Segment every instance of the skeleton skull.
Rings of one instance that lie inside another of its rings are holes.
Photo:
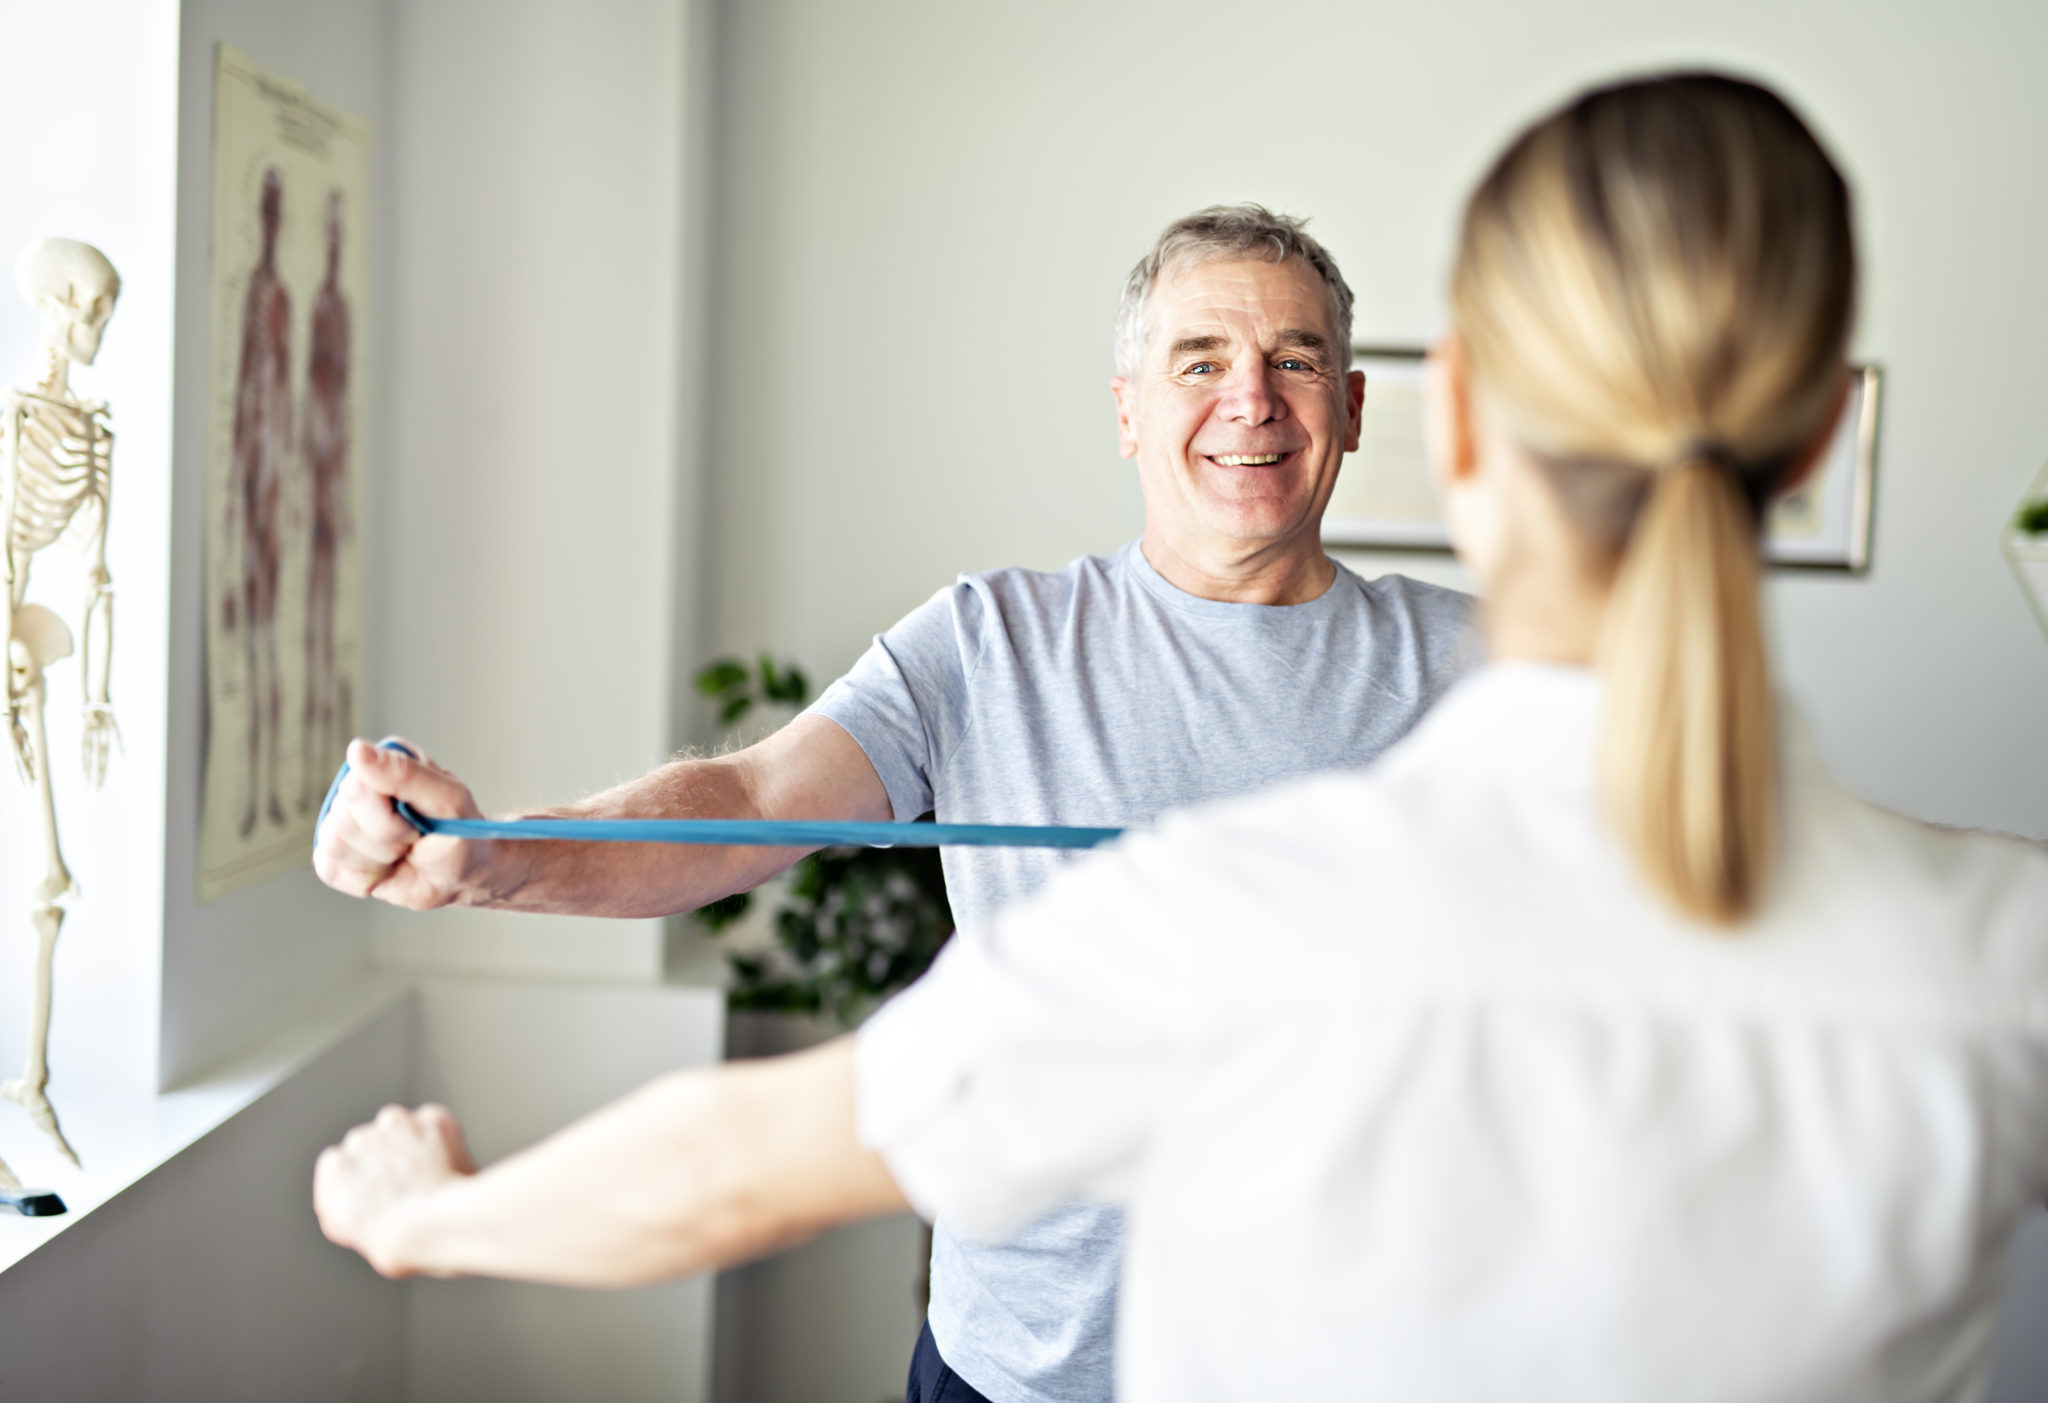
[[[105,327],[113,313],[121,282],[111,263],[93,246],[71,239],[47,238],[31,244],[16,262],[17,283],[25,299],[43,315],[44,343],[80,365],[92,365]]]

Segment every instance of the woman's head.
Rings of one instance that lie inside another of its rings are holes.
[[[1764,87],[1707,73],[1626,82],[1587,93],[1520,135],[1481,182],[1466,210],[1453,284],[1455,399],[1532,469],[1544,510],[1588,593],[1602,600],[1594,646],[1608,690],[1602,775],[1609,817],[1651,882],[1693,915],[1730,924],[1750,913],[1768,871],[1774,812],[1772,709],[1756,589],[1756,549],[1765,502],[1805,469],[1830,432],[1846,384],[1845,349],[1854,309],[1855,261],[1846,184],[1801,119]],[[1514,588],[1519,527],[1502,523],[1485,544],[1492,587]]]

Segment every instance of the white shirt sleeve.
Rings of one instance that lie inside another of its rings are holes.
[[[1065,871],[1035,898],[1002,912],[989,926],[955,936],[928,975],[870,1019],[856,1040],[858,1115],[861,1140],[882,1154],[911,1203],[969,1236],[996,1237],[1062,1201],[1119,1202],[1125,1195],[1156,1128],[1204,1057],[1203,1042],[1215,1033],[1205,986],[1216,982],[1214,910],[1204,910],[1189,845],[1137,834]]]

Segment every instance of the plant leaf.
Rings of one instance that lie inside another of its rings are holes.
[[[694,675],[693,685],[700,694],[716,697],[748,682],[748,671],[738,659],[727,657],[715,660],[702,668]]]

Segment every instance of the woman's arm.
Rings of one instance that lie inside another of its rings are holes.
[[[860,1144],[855,1129],[854,1043],[850,1035],[806,1053],[665,1076],[525,1150],[478,1172],[452,1115],[441,1107],[388,1108],[321,1155],[314,1176],[314,1204],[323,1232],[390,1277],[481,1275],[576,1286],[635,1286],[747,1260],[797,1243],[828,1227],[904,1210],[908,1205],[880,1157]]]

